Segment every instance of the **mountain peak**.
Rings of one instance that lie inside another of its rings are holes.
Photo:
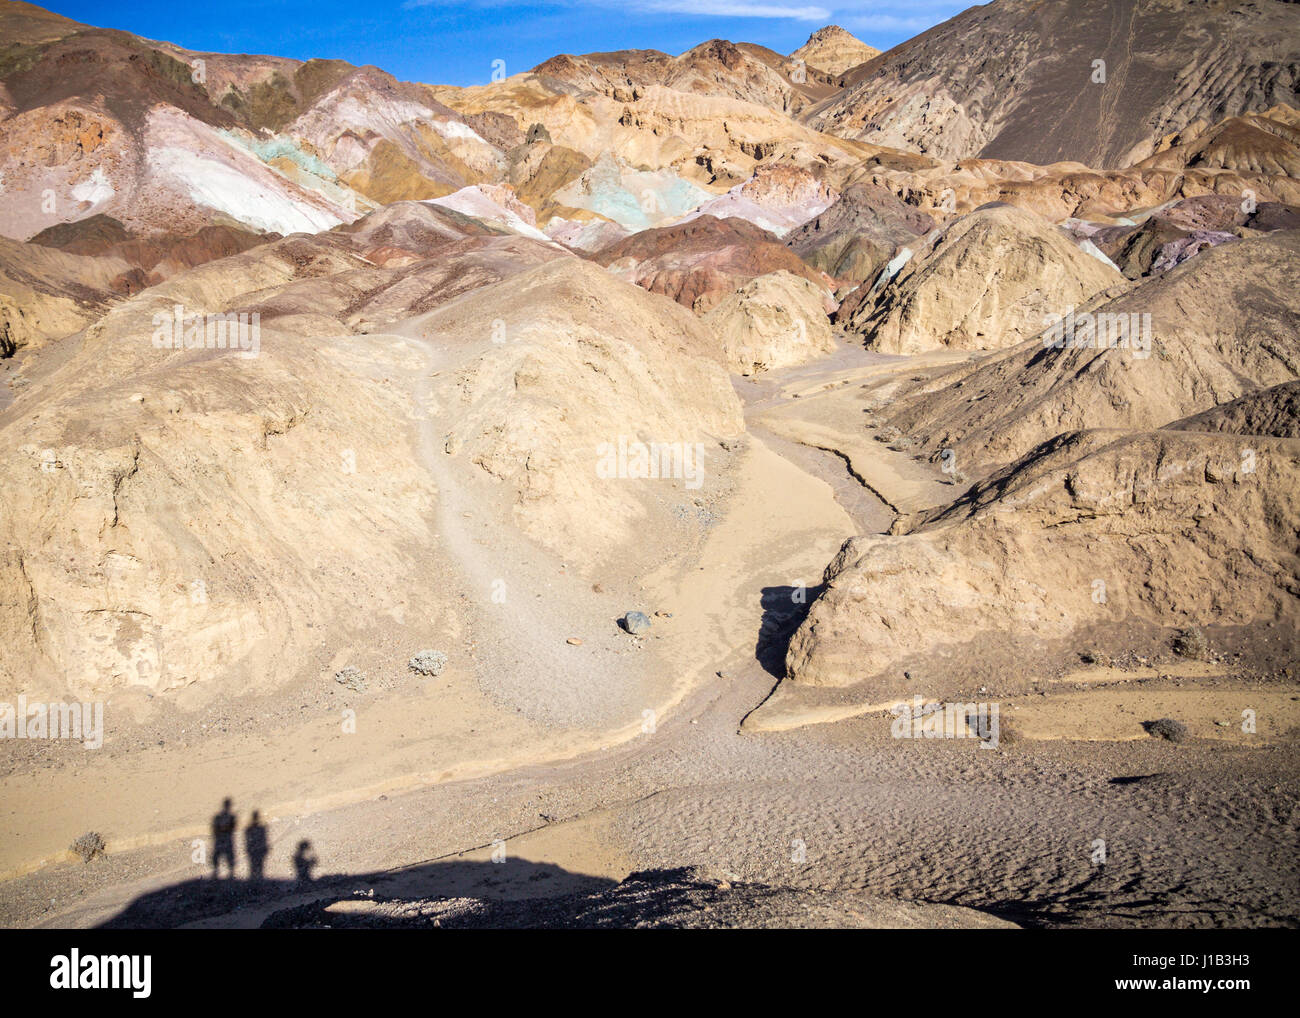
[[[840,74],[880,54],[879,50],[866,44],[838,25],[827,25],[812,33],[806,43],[790,56],[795,59],[800,59],[810,65],[833,74]]]

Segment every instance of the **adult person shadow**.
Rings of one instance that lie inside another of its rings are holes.
[[[264,879],[265,861],[269,850],[267,826],[260,821],[260,811],[254,810],[244,833],[245,851],[249,861],[249,881],[260,882]]]
[[[214,815],[211,822],[211,828],[213,845],[212,852],[212,874],[214,879],[219,879],[221,862],[225,860],[227,867],[227,879],[233,879],[235,872],[235,842],[236,816],[231,809],[232,799],[227,797],[223,802],[221,811]]]
[[[297,882],[301,884],[310,884],[313,880],[313,870],[319,862],[318,858],[312,850],[311,841],[305,839],[300,841],[295,852],[292,857]]]

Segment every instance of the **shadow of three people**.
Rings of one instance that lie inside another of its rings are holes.
[[[235,878],[235,836],[238,818],[232,809],[232,799],[228,797],[223,800],[221,811],[212,817],[211,828],[213,845],[212,856],[212,874],[214,879],[220,879],[222,862],[226,865],[227,879]],[[266,861],[270,847],[267,826],[261,821],[260,811],[254,810],[244,830],[244,850],[248,860],[250,881],[257,882],[264,879]],[[313,872],[319,861],[309,840],[300,840],[292,858],[297,880],[302,883],[312,882]]]

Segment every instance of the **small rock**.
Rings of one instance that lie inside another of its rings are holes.
[[[354,666],[347,666],[334,674],[335,681],[355,692],[364,691],[366,683],[364,674]]]
[[[574,646],[581,646],[583,642],[580,638],[571,637],[566,640],[567,644]]]
[[[637,635],[651,628],[651,620],[645,613],[638,611],[631,611],[626,613],[620,623],[628,634]]]
[[[1185,725],[1175,720],[1168,718],[1162,718],[1155,721],[1143,723],[1144,729],[1151,735],[1176,743],[1184,741],[1187,737],[1187,729]]]
[[[421,650],[407,662],[410,670],[422,675],[431,676],[438,676],[445,666],[447,659],[445,653],[435,650]]]
[[[97,832],[91,831],[77,838],[70,846],[70,850],[81,858],[83,862],[88,863],[107,849],[103,837]]]

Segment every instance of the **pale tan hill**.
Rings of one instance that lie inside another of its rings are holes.
[[[1290,381],[1300,374],[1300,307],[1293,282],[1300,253],[1300,231],[1289,230],[1216,247],[1106,303],[1096,303],[1076,310],[1112,316],[1103,331],[1110,333],[1126,321],[1130,329],[1128,343],[1088,342],[1080,321],[1073,345],[1049,346],[1039,337],[987,360],[920,384],[888,410],[888,420],[936,456],[944,448],[954,449],[958,468],[974,475],[981,469],[1011,462],[1064,430],[1104,427],[1154,429],[1256,390]]]
[[[666,526],[669,507],[657,495],[691,493],[689,470],[711,471],[720,457],[718,440],[738,436],[745,427],[717,343],[689,309],[613,278],[597,265],[572,257],[562,257],[461,298],[404,325],[402,331],[422,336],[443,352],[446,363],[433,395],[446,421],[441,451],[471,476],[503,486],[512,521],[534,540],[586,569],[611,563],[644,527]],[[674,451],[661,472],[683,475],[640,484],[623,473],[605,477],[607,465],[616,470],[619,444],[662,444]]]
[[[728,369],[742,375],[751,375],[776,368],[802,363],[833,351],[835,344],[827,315],[827,304],[833,300],[826,290],[799,276],[783,271],[760,275],[723,300],[703,318],[703,325],[720,339]]]
[[[1043,330],[1047,317],[1085,303],[1096,294],[1127,285],[1122,275],[1112,266],[1082,250],[1057,229],[1033,214],[1008,206],[996,206],[975,211],[923,239],[912,241],[895,258],[896,274],[879,288],[863,283],[863,299],[839,318],[849,329],[862,335],[870,348],[887,353],[917,353],[934,349],[984,350],[1011,347]]]
[[[840,26],[830,25],[813,32],[805,44],[791,54],[792,59],[804,60],[809,66],[828,71],[834,75],[841,75],[846,71],[880,55],[881,51],[862,42]]]
[[[453,214],[413,205],[391,209],[350,230],[274,242],[191,270],[114,307],[54,359],[29,368],[30,382],[0,414],[0,472],[23,480],[0,493],[0,630],[6,645],[0,688],[89,697],[131,689],[155,694],[185,689],[192,702],[330,678],[349,647],[364,666],[378,626],[406,652],[460,633],[449,594],[431,581],[461,549],[437,540],[430,513],[440,506],[441,471],[458,471],[502,522],[496,540],[534,538],[580,568],[626,556],[641,525],[672,528],[676,501],[698,497],[698,480],[720,464],[718,440],[743,431],[738,404],[715,345],[690,312],[547,244],[489,233]],[[174,348],[154,343],[178,306],[192,313],[242,312],[261,316],[256,346]],[[674,443],[690,457],[661,481],[598,475],[597,448],[621,439]],[[421,256],[386,268],[366,257],[387,245]],[[72,263],[75,257],[47,250],[47,258]]]
[[[122,295],[120,282],[133,268],[122,256],[84,256],[0,237],[0,357],[9,357],[22,348],[34,348],[48,340],[72,334],[89,325]]]
[[[1300,13],[1293,4],[1272,1],[1199,3],[1192,0],[1072,0],[1044,5],[1023,0],[996,0],[969,10],[909,40],[850,74],[844,92],[805,115],[808,124],[837,135],[898,148],[910,148],[945,160],[979,156],[1047,164],[1069,159],[1100,167],[1123,167],[1153,154],[1163,138],[1200,120],[1209,123],[1282,104],[1297,105],[1296,61],[1300,56]],[[1093,62],[1105,61],[1105,81],[1092,81],[1101,69]]]
[[[949,506],[895,525],[895,536],[850,539],[826,570],[824,589],[791,642],[786,663],[790,680],[798,684],[864,687],[863,698],[943,697],[969,691],[978,682],[991,697],[1028,688],[1029,681],[1078,664],[1084,651],[1113,660],[1169,656],[1170,641],[1181,630],[1192,626],[1208,631],[1211,649],[1241,653],[1244,663],[1277,663],[1300,649],[1300,565],[1295,544],[1300,512],[1292,495],[1300,481],[1300,441],[1253,437],[1254,456],[1243,459],[1240,436],[1169,432],[1088,431],[1054,438]]]
[[[317,251],[305,258],[288,240],[194,269],[119,306],[95,324],[51,371],[40,372],[0,416],[3,476],[25,479],[0,493],[4,555],[0,570],[0,630],[6,647],[0,678],[5,694],[100,697],[127,692],[200,698],[256,692],[309,676],[331,683],[331,659],[344,647],[365,646],[364,631],[395,623],[406,643],[420,638],[423,625],[403,627],[389,616],[395,587],[409,588],[412,614],[455,632],[446,597],[419,580],[433,566],[434,546],[426,514],[436,489],[419,464],[406,401],[384,380],[384,373],[419,370],[419,359],[396,345],[354,339],[342,328],[308,335],[262,322],[256,358],[239,349],[160,349],[151,342],[176,305],[206,314],[257,307],[253,293],[286,284],[302,273],[347,270],[354,260]],[[364,360],[349,348],[367,342]]]

